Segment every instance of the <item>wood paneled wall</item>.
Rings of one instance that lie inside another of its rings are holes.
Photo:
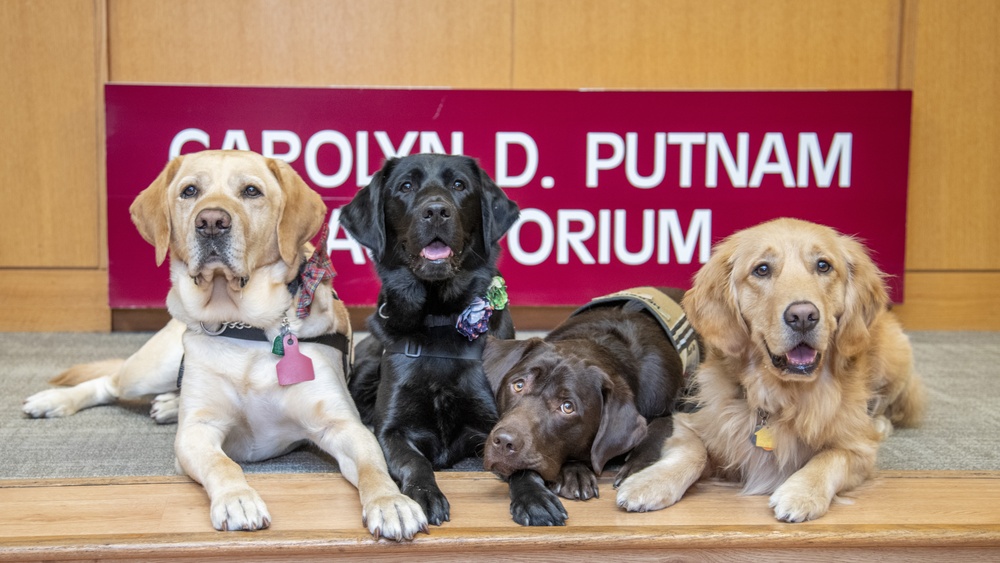
[[[0,72],[7,86],[0,91],[0,170],[5,180],[0,183],[0,330],[108,330],[111,314],[107,307],[102,87],[107,81],[176,84],[433,86],[463,88],[766,89],[913,89],[914,95],[905,304],[897,308],[908,329],[1000,329],[1000,197],[994,183],[1000,171],[1000,109],[1000,2],[989,0],[769,0],[285,0],[5,0],[0,3]]]
[[[105,202],[103,153],[103,108],[102,85],[105,78],[104,3],[92,0],[40,1],[0,0],[0,157],[0,330],[108,330],[111,320],[107,297]]]

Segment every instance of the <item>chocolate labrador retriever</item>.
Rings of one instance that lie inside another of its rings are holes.
[[[494,397],[483,370],[482,355],[487,333],[502,338],[514,337],[503,284],[496,267],[500,239],[518,218],[518,208],[470,157],[421,154],[387,161],[368,186],[364,188],[341,210],[340,223],[356,240],[370,250],[381,284],[377,312],[367,320],[372,336],[359,344],[349,389],[365,422],[373,426],[386,457],[390,472],[405,493],[421,505],[429,521],[437,525],[450,519],[449,503],[436,484],[433,471],[481,453],[486,438],[497,419]]]
[[[699,354],[697,341],[678,304],[684,291],[677,289],[636,288],[592,301],[543,338],[503,341],[491,338],[483,360],[502,416],[487,440],[484,466],[510,482],[511,514],[522,525],[564,525],[567,515],[557,496],[585,500],[598,495],[597,477],[611,458],[633,451],[617,475],[615,484],[659,459],[662,443],[673,430],[670,415],[685,375],[697,365]]]

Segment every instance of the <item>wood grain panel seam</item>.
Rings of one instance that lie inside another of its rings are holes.
[[[509,7],[510,29],[508,40],[509,41],[508,48],[508,80],[507,89],[513,89],[515,81],[516,57],[515,47],[516,43],[517,24],[516,13],[516,6],[517,0],[509,0]]]
[[[96,131],[96,192],[98,203],[97,239],[99,243],[97,261],[98,269],[106,270],[108,266],[107,204],[106,135],[106,121],[104,87],[108,80],[109,66],[108,25],[108,0],[94,0],[95,66],[96,70],[95,91],[96,106],[95,111]]]
[[[896,88],[903,90],[912,90],[914,85],[914,72],[916,60],[916,35],[917,31],[916,20],[919,0],[900,0],[899,27],[897,61]]]

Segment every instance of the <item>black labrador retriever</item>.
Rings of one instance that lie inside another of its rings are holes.
[[[616,475],[615,484],[659,459],[661,445],[672,432],[671,414],[686,373],[694,368],[700,355],[697,341],[678,304],[684,293],[678,289],[637,288],[598,299],[580,310],[543,338],[501,341],[490,337],[484,360],[488,378],[495,391],[501,418],[488,437],[483,466],[510,482],[511,514],[522,525],[564,525],[567,515],[557,496],[585,500],[598,496],[597,477],[610,459],[632,452]]]
[[[470,157],[422,154],[388,160],[370,182],[341,210],[340,223],[351,236],[370,250],[381,285],[376,312],[367,321],[372,336],[359,343],[349,389],[366,424],[372,425],[385,454],[389,470],[403,492],[421,505],[429,522],[439,525],[450,518],[448,501],[437,486],[433,471],[482,453],[483,443],[497,419],[495,400],[483,370],[482,356],[487,334],[510,339],[515,333],[496,265],[500,239],[518,218],[518,208]]]

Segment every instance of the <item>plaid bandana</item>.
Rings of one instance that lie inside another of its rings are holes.
[[[306,263],[300,278],[301,282],[300,295],[297,305],[296,314],[298,318],[308,317],[313,299],[316,290],[325,279],[333,280],[336,274],[327,251],[327,241],[329,234],[329,226],[326,222],[320,232],[318,245],[313,254]]]

